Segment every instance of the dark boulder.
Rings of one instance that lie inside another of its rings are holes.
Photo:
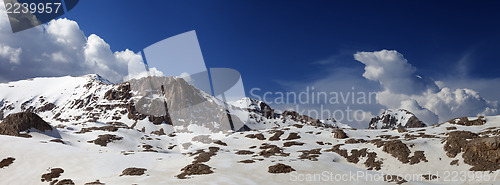
[[[52,127],[40,117],[36,114],[31,112],[21,112],[19,113],[11,114],[6,117],[0,124],[0,135],[20,136],[20,132],[28,130],[33,128],[41,131],[44,132],[48,130],[52,131]]]
[[[347,134],[341,129],[338,129],[334,131],[334,138],[339,139],[343,139],[348,138]]]

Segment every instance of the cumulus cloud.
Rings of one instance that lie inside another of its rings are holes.
[[[438,90],[438,86],[430,79],[425,79],[419,76],[415,75],[416,69],[403,57],[404,56],[396,51],[383,50],[378,52],[359,52],[354,55],[354,58],[364,64],[365,64],[365,70],[363,77],[370,80],[377,81],[388,90],[393,93],[404,94],[421,94],[427,90],[431,90],[435,91]]]
[[[112,52],[110,48],[109,44],[97,35],[93,34],[87,38],[76,22],[65,18],[53,20],[46,24],[16,33],[12,33],[7,15],[3,3],[0,3],[0,66],[0,82],[25,79],[30,78],[44,76],[85,75],[85,74],[96,73],[113,82],[120,82],[126,80],[135,75],[129,75],[128,70],[130,63],[142,64],[142,56],[129,50]],[[158,70],[152,69],[154,74],[161,74]]]
[[[12,64],[19,64],[19,55],[21,54],[22,50],[21,48],[13,48],[9,46],[1,44],[0,45],[0,56],[5,59],[6,59]]]
[[[400,108],[404,109],[409,110],[413,113],[422,121],[429,124],[438,123],[439,121],[439,117],[433,112],[427,109],[422,107],[418,104],[416,100],[415,100],[412,99],[402,100]]]
[[[455,117],[483,115],[490,115],[498,113],[498,102],[494,101],[489,101],[481,97],[478,92],[470,89],[464,89],[458,88],[454,90],[446,87],[446,83],[440,82],[438,87],[436,82],[428,78],[419,77],[416,73],[416,68],[411,65],[402,55],[396,51],[383,50],[374,52],[359,52],[354,55],[354,58],[365,65],[365,71],[363,76],[367,79],[379,82],[384,90],[377,93],[377,99],[380,104],[390,109],[401,108],[409,110],[415,114],[425,122],[429,124],[433,124],[445,121]]]

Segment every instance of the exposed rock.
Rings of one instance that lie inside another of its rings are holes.
[[[291,140],[300,139],[301,138],[298,133],[290,133],[286,139],[283,140]]]
[[[122,83],[124,84],[120,84],[116,89],[111,89],[106,92],[104,96],[105,99],[110,100],[127,100],[131,98],[132,97],[130,84],[126,83]]]
[[[7,158],[6,158],[1,161],[0,162],[0,168],[8,167],[10,165],[15,161],[15,158],[9,157]]]
[[[75,185],[75,183],[70,179],[65,179],[58,181],[57,179],[56,182],[58,182],[54,184],[57,185]],[[55,181],[51,182],[51,184],[55,183],[53,182]]]
[[[264,149],[260,152],[259,151],[259,155],[267,158],[274,155],[285,156],[289,156],[289,153],[284,153],[282,148],[279,148],[279,147],[275,145],[272,145],[265,143],[260,147],[260,149]]]
[[[352,144],[363,143],[367,142],[366,140],[362,139],[356,139],[352,138],[347,140],[346,139],[345,144]]]
[[[392,110],[387,110],[382,114],[371,119],[368,129],[389,129],[401,127],[408,128],[414,128],[423,127],[427,126],[414,115],[414,114],[407,110],[403,109],[399,109],[394,111]]]
[[[395,175],[384,175],[384,181],[389,182],[393,182],[397,184],[402,184],[408,182],[405,179],[399,176]]]
[[[347,161],[352,163],[356,163],[355,164],[359,162],[359,158],[362,157],[366,157],[367,153],[367,148],[364,148],[359,150],[357,149],[353,149],[350,151],[351,155],[347,156],[346,157]]]
[[[348,156],[347,150],[345,149],[340,149],[340,145],[341,146],[345,144],[338,144],[336,145],[335,145],[330,149],[325,150],[325,152],[334,152],[345,158],[349,157]]]
[[[438,176],[430,174],[429,174],[422,175],[423,178],[427,180],[434,180],[438,178]]]
[[[456,130],[458,128],[454,127],[446,127],[446,130]]]
[[[218,140],[213,143],[224,146],[226,146],[228,145],[224,142],[220,140]]]
[[[265,138],[263,134],[261,133],[257,133],[259,134],[249,134],[244,137],[250,138],[254,139],[252,138],[257,138],[259,140],[265,140]]]
[[[334,145],[331,149],[325,150],[325,152],[334,152],[347,159],[348,162],[357,164],[360,160],[359,157],[368,157],[364,164],[368,169],[369,170],[374,170],[372,169],[380,170],[383,163],[382,161],[378,160],[379,161],[376,160],[377,154],[374,152],[367,152],[367,148],[359,149],[361,150],[354,149],[350,151],[352,155],[348,155],[348,153],[346,149],[340,149],[340,145],[341,146],[345,144],[336,144],[338,145]]]
[[[156,125],[159,125],[163,123],[170,124],[171,126],[172,122],[170,117],[167,113],[167,115],[161,116],[151,116],[150,114],[149,119],[149,121]]]
[[[28,112],[21,112],[19,113],[11,114],[6,117],[0,124],[0,135],[20,136],[20,132],[28,130],[33,128],[39,130],[43,132],[48,130],[52,130],[52,127],[40,117],[34,113]]]
[[[56,105],[52,103],[47,103],[42,106],[34,110],[34,112],[38,113],[41,112],[52,111],[55,107],[56,109]]]
[[[166,135],[166,133],[165,133],[163,128],[162,128],[159,130],[153,131],[149,134],[161,136],[163,135]]]
[[[103,146],[107,146],[107,144],[112,142],[116,140],[121,140],[124,138],[122,137],[110,134],[105,134],[103,135],[99,135],[98,138],[92,141],[88,141],[91,142],[92,142],[97,145]]]
[[[234,154],[241,155],[250,155],[255,153],[253,151],[245,150],[240,150],[238,151]]]
[[[216,151],[217,153],[220,149],[217,147],[209,147],[209,151],[208,152],[202,151],[204,150],[200,150],[196,153],[198,153],[198,156],[195,157],[193,163],[199,163],[208,162],[211,158],[211,157],[216,155]]]
[[[271,138],[270,136],[269,141],[275,141],[280,140],[281,135],[285,134],[284,133],[284,131],[277,130],[273,132],[275,132],[275,133]]]
[[[289,110],[285,110],[281,115],[283,122],[286,122],[287,120],[291,120],[305,124],[315,126],[327,127],[332,127],[334,126],[323,124],[319,119],[315,119],[306,115],[302,115],[295,111]]]
[[[458,164],[459,160],[454,160],[450,162],[450,165],[454,165],[458,166]]]
[[[462,117],[454,119],[449,120],[448,122],[452,124],[462,125],[467,126],[471,126],[484,125],[486,122],[486,118],[485,120],[484,116],[478,116],[478,118],[474,120],[469,120],[468,117]]]
[[[348,138],[347,134],[341,129],[336,129],[334,132],[334,138],[339,139],[343,139]]]
[[[185,176],[198,175],[210,174],[214,172],[211,169],[211,167],[205,164],[197,163],[193,163],[195,164],[190,164],[185,167],[181,169],[182,173],[176,176],[180,179],[184,179],[188,178]]]
[[[368,142],[373,144],[379,148],[383,146],[384,146],[385,142],[385,141],[380,140],[382,139],[375,139],[373,140],[369,140]]]
[[[283,145],[283,147],[290,147],[295,145],[300,146],[304,145],[305,143],[294,141],[288,141],[290,142],[285,142]]]
[[[425,156],[424,151],[415,151],[413,156],[409,158],[410,163],[411,165],[416,164],[422,161],[427,162],[428,162],[428,161]]]
[[[51,180],[59,177],[60,177],[61,174],[64,173],[64,170],[60,168],[52,168],[49,173],[44,174],[41,176],[41,180],[42,182],[46,181],[48,182],[53,181]]]
[[[270,106],[263,102],[260,102],[260,108],[262,115],[266,118],[270,119],[275,118],[274,113],[274,108],[273,110]]]
[[[255,161],[253,160],[249,160],[251,159],[247,160],[238,161],[238,163],[255,163]]]
[[[408,147],[404,143],[399,140],[392,140],[384,143],[383,151],[390,154],[394,157],[398,159],[400,161],[404,163],[408,163],[409,162],[409,158],[408,157],[410,154],[411,153]]]
[[[466,146],[468,141],[466,140],[476,138],[479,136],[475,133],[473,133],[469,131],[454,131],[449,133],[448,132],[448,137],[445,144],[443,148],[447,152],[446,155],[451,158],[454,158],[458,153],[462,152],[462,149]]]
[[[110,125],[111,126],[95,127],[91,127],[83,128],[78,132],[75,133],[80,134],[95,131],[93,130],[98,130],[110,132],[115,132],[117,131],[119,127],[112,126]]]
[[[376,160],[377,156],[377,153],[373,152],[368,152],[367,154],[367,158],[364,164],[367,168],[367,170],[380,170],[383,163],[382,161],[378,160]]]
[[[406,128],[402,127],[398,127],[397,129],[398,133],[402,133],[407,132]]]
[[[488,138],[478,138],[471,140],[473,141],[468,142],[464,149],[464,153],[462,156],[466,164],[473,166],[470,170],[475,171],[494,171],[500,169],[500,137],[490,137]]]
[[[61,144],[65,144],[64,141],[63,141],[60,139],[53,139],[51,140],[50,141],[50,142],[61,143]]]
[[[154,147],[151,145],[145,144],[147,145],[142,145],[143,148],[147,150],[150,150]]]
[[[105,185],[105,183],[103,183],[98,180],[95,180],[97,181],[85,183],[84,185]]]
[[[131,168],[128,168],[122,171],[122,174],[119,176],[139,176],[144,175],[145,171],[147,171],[147,169],[141,168],[129,167]]]
[[[289,173],[293,171],[297,171],[291,167],[291,166],[280,163],[277,164],[272,166],[269,166],[268,171],[270,173]]]
[[[303,150],[297,151],[299,152],[303,152],[301,153],[303,154],[299,155],[299,159],[307,159],[312,161],[316,161],[318,160],[317,157],[319,157],[321,154],[321,148],[317,148],[319,149]]]

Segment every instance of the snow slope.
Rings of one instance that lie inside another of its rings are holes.
[[[11,158],[15,159],[11,164],[3,166],[0,161],[0,184],[50,184],[41,181],[42,175],[49,173],[51,169],[60,168],[65,171],[51,180],[54,184],[68,178],[77,185],[97,181],[108,184],[368,184],[396,184],[388,178],[396,175],[405,179],[405,184],[500,184],[499,170],[487,171],[470,171],[473,166],[467,162],[466,151],[461,151],[451,158],[445,148],[454,132],[461,131],[478,135],[471,139],[465,139],[462,143],[470,143],[476,138],[500,138],[500,116],[485,117],[485,124],[467,126],[455,121],[422,128],[390,129],[355,129],[340,126],[333,120],[317,120],[291,112],[275,113],[262,102],[246,99],[226,105],[222,102],[205,94],[198,94],[203,102],[213,102],[215,107],[224,108],[233,116],[248,115],[245,124],[258,130],[237,132],[229,130],[214,132],[202,124],[189,124],[185,130],[164,122],[156,124],[146,116],[141,119],[129,115],[131,102],[135,102],[138,97],[128,97],[123,91],[124,86],[109,84],[94,74],[81,77],[39,78],[0,85],[0,109],[4,115],[27,110],[35,112],[56,129],[50,133],[44,133],[33,130],[27,134],[33,137],[28,138],[0,135],[0,160]],[[211,172],[192,170],[193,174],[187,174],[185,179],[181,178],[182,169],[191,165],[207,166]],[[133,167],[147,170],[141,175],[121,175],[124,170]],[[100,145],[96,140],[104,136],[114,136],[104,145]],[[346,133],[347,138],[334,138],[339,129]],[[278,164],[289,165],[284,170],[272,168]],[[407,120],[408,116],[398,114],[401,120]],[[407,156],[397,156],[407,151]],[[279,173],[270,173],[270,168]],[[435,175],[436,179],[425,179]],[[186,93],[192,90],[183,89]]]

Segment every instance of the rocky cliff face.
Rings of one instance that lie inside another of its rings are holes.
[[[424,127],[427,125],[421,121],[412,113],[411,112],[404,109],[400,109],[396,110],[387,110],[382,114],[371,119],[368,129],[389,129],[402,127],[405,128],[413,128]]]

